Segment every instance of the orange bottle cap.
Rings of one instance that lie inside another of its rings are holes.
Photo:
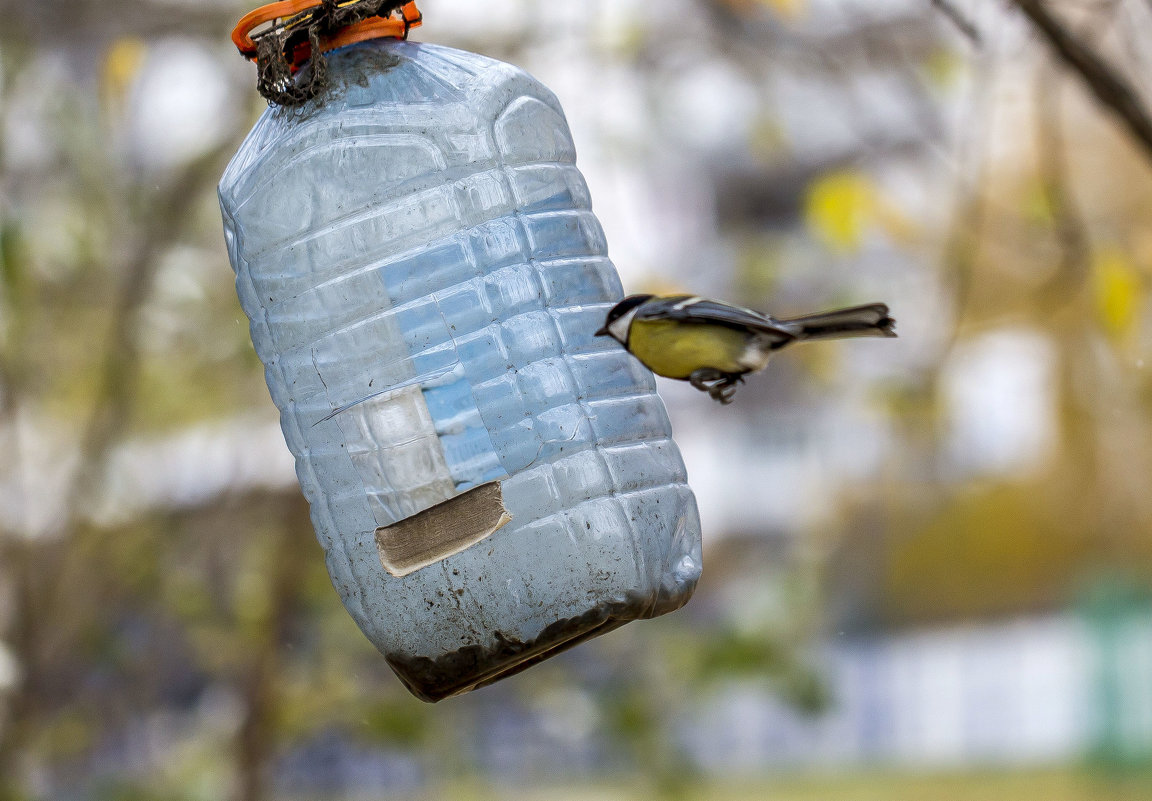
[[[232,40],[242,55],[249,60],[256,60],[257,46],[251,34],[257,27],[271,23],[270,27],[256,36],[278,29],[293,29],[311,20],[310,12],[322,5],[315,0],[283,0],[257,8],[241,19],[232,32]],[[324,38],[322,51],[326,52],[347,45],[372,39],[388,37],[406,39],[410,29],[422,24],[422,16],[415,2],[409,2],[399,9],[399,16],[373,17],[345,27]],[[311,46],[306,41],[287,55],[294,69],[299,68],[311,57]],[[340,6],[352,4],[343,1]]]

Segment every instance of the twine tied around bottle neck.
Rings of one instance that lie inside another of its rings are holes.
[[[388,37],[406,39],[411,28],[421,25],[422,17],[416,3],[399,0],[284,0],[256,9],[243,17],[233,31],[232,39],[243,57],[256,62],[258,71],[257,91],[270,103],[285,106],[299,106],[317,96],[327,84],[328,74],[325,53],[339,47],[373,38]],[[266,25],[265,29],[254,33],[255,28]]]

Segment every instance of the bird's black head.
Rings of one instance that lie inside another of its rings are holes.
[[[604,326],[595,332],[595,336],[606,336],[611,335],[610,327],[612,323],[622,317],[633,309],[654,297],[652,294],[635,294],[627,297],[620,301],[608,312]]]

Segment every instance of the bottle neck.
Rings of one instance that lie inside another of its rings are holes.
[[[388,17],[374,16],[346,26],[321,38],[321,52],[327,52],[340,47],[377,38],[393,38],[406,39],[410,30],[422,24],[422,15],[415,1],[405,4]],[[243,17],[232,31],[232,40],[243,57],[256,61],[258,46],[251,33],[258,27],[271,24],[273,29],[261,32],[258,36],[267,35],[278,28],[285,29],[304,24],[299,17],[320,6],[314,0],[282,0],[254,10]],[[311,58],[311,46],[306,38],[288,54],[293,71],[297,70]]]

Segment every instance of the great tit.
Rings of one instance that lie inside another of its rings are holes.
[[[667,296],[639,294],[626,297],[609,311],[604,325],[595,335],[613,337],[655,374],[686,381],[724,405],[732,402],[737,386],[746,374],[764,369],[774,352],[796,341],[866,336],[895,337],[894,323],[885,304],[876,303],[794,318],[779,320],[755,311],[696,296],[685,295]]]

